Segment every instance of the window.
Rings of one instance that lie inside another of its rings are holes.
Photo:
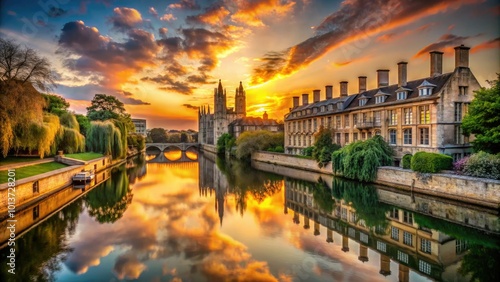
[[[356,220],[357,218],[355,213],[351,211],[349,214],[349,222],[354,222],[352,223],[356,222]]]
[[[408,258],[409,260],[408,254],[402,252],[398,250],[397,254],[397,258],[398,260],[407,264],[408,264]]]
[[[389,125],[397,125],[397,111],[395,110],[390,110],[389,113]]]
[[[432,88],[428,87],[424,87],[426,88],[420,88],[419,91],[419,96],[428,96],[432,94]]]
[[[400,91],[402,92],[397,92],[397,100],[405,100],[407,97],[407,92],[405,91]]]
[[[430,255],[431,251],[431,241],[424,238],[421,238],[421,244],[420,249],[422,252],[429,253]]]
[[[340,146],[341,142],[341,133],[336,133],[336,144],[339,144]]]
[[[34,182],[33,183],[33,187],[32,185],[33,191],[33,193],[39,193],[39,183],[40,182],[36,181]]]
[[[381,131],[380,130],[376,130],[375,133],[376,137],[377,136],[381,135]]]
[[[336,127],[337,129],[341,128],[341,116],[336,116]]]
[[[363,106],[366,105],[368,99],[367,98],[363,98],[359,100],[359,106]]]
[[[375,111],[374,114],[374,119],[375,125],[380,125],[381,123],[381,112],[379,111]]]
[[[430,275],[431,273],[431,269],[432,269],[430,264],[424,261],[420,260],[419,261],[419,271],[420,271],[426,274]]]
[[[429,105],[424,105],[426,106],[421,106],[419,107],[420,117],[420,124],[429,124],[430,122],[430,116]]]
[[[456,254],[460,254],[466,250],[468,249],[468,245],[466,241],[464,240],[458,240],[457,238],[456,243]]]
[[[363,132],[361,134],[361,139],[364,140],[366,139],[366,134],[367,133]]]
[[[413,246],[413,234],[410,233],[406,231],[404,231],[403,234],[403,242],[404,244],[409,246]]]
[[[454,136],[455,145],[456,144],[465,144],[469,142],[468,137],[467,137],[463,134],[463,130],[461,126],[462,125],[455,125]]]
[[[396,130],[392,129],[390,130],[389,131],[389,144],[396,145]]]
[[[349,227],[348,230],[348,236],[354,238],[355,238],[356,232],[357,231],[353,228]]]
[[[412,145],[412,129],[410,128],[408,129],[404,129],[403,132],[404,138],[404,142],[402,142],[406,145]]]
[[[337,109],[342,110],[343,107],[343,103],[342,102],[338,102],[337,105]]]
[[[391,228],[391,238],[394,240],[399,241],[399,229],[393,226]]]
[[[404,111],[404,124],[412,124],[413,120],[412,108],[405,108]]]
[[[360,232],[360,241],[366,244],[368,244],[369,238],[367,234]]]
[[[459,95],[467,95],[468,93],[468,86],[459,86]]]
[[[420,145],[429,145],[429,128],[420,128]]]
[[[413,225],[413,214],[411,212],[403,211],[403,222],[409,224]]]
[[[362,122],[365,123],[368,121],[368,117],[367,113],[363,113],[362,116]]]
[[[385,97],[387,96],[384,95],[380,95],[382,96],[376,96],[375,98],[375,102],[376,104],[383,103],[385,101]]]
[[[345,144],[349,143],[349,133],[345,133],[344,136],[344,140]]]
[[[347,127],[351,126],[349,124],[349,115],[347,114],[345,115],[344,116],[344,127]]]
[[[325,112],[325,106],[321,106],[321,112]]]
[[[358,140],[358,133],[353,133],[353,142],[359,141]]]
[[[317,120],[315,117],[313,120],[314,132],[317,131]]]
[[[332,118],[330,117],[328,117],[327,120],[327,126],[329,129],[332,125],[332,120],[331,122]]]
[[[378,241],[377,242],[377,250],[381,251],[382,252],[386,252],[386,243]]]
[[[342,208],[341,213],[341,217],[343,220],[347,220],[347,210],[346,208]]]
[[[393,208],[390,212],[389,217],[394,218],[392,219],[397,219],[398,221],[399,217],[399,210],[397,208]]]
[[[33,220],[34,220],[38,219],[40,214],[39,205],[38,205],[34,207],[33,210]]]
[[[357,125],[358,121],[358,114],[353,114],[353,124],[354,126]]]
[[[369,132],[368,133],[367,135],[369,139],[370,138],[372,137],[372,132],[371,131]]]
[[[455,102],[455,110],[454,108],[455,116],[455,122],[461,122],[462,120],[462,104],[464,103],[459,102]]]

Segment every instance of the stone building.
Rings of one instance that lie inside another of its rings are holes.
[[[283,124],[278,123],[275,119],[269,119],[266,111],[264,113],[262,118],[258,117],[248,117],[240,118],[235,120],[229,124],[229,132],[233,137],[238,138],[239,135],[246,131],[250,131],[263,130],[274,132],[283,132]]]
[[[132,121],[135,127],[135,133],[142,135],[143,135],[145,138],[147,134],[146,121],[145,119],[132,119]]]
[[[471,152],[471,146],[467,137],[462,134],[461,122],[473,97],[473,92],[479,89],[480,85],[469,68],[469,48],[462,45],[455,48],[455,70],[447,73],[442,73],[443,52],[435,51],[430,52],[430,72],[428,77],[407,81],[407,62],[398,62],[398,83],[389,85],[389,70],[377,70],[377,89],[366,90],[367,76],[359,76],[359,93],[348,94],[348,81],[341,81],[339,95],[333,98],[333,88],[330,84],[325,87],[326,99],[320,100],[320,90],[313,90],[313,103],[309,103],[309,94],[302,94],[302,105],[298,105],[300,97],[293,97],[293,106],[285,117],[285,149],[287,153],[300,154],[304,148],[314,145],[314,135],[321,126],[333,129],[333,142],[343,146],[354,141],[367,139],[375,135],[381,135],[396,151],[396,161],[406,154],[413,154],[419,151],[437,152],[450,155],[456,160]]]

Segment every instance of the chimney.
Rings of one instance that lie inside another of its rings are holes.
[[[302,94],[302,104],[304,105],[308,105],[308,98],[309,94]]]
[[[462,43],[462,45],[455,47],[455,68],[461,67],[468,68],[469,66],[469,49],[471,48],[464,46]]]
[[[320,91],[322,90],[318,89],[314,89],[316,90],[313,90],[313,99],[314,103],[319,102],[320,100]]]
[[[331,85],[326,85],[325,88],[326,96],[326,100],[331,99],[332,97],[332,92],[333,86]]]
[[[385,69],[381,69],[377,70],[377,80],[378,88],[384,87],[389,85],[389,70]]]
[[[398,85],[399,87],[406,86],[407,84],[407,62],[406,62],[403,61],[398,63]]]
[[[299,106],[299,101],[300,97],[298,96],[294,96],[293,99],[293,108],[295,108]]]
[[[341,81],[340,84],[340,97],[344,97],[348,95],[348,82],[346,81]]]
[[[365,76],[360,76],[358,77],[359,83],[359,93],[366,91],[366,87],[367,77]]]
[[[430,61],[431,59],[430,66],[430,76],[432,77],[443,74],[442,73],[442,65],[443,59],[442,61],[443,56],[443,52],[437,51],[431,51],[430,54]]]

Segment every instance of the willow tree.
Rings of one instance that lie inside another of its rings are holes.
[[[127,148],[126,145],[126,135],[123,137],[122,132],[119,127],[115,126],[113,121],[108,120],[103,122],[99,121],[93,121],[87,133],[86,144],[87,148],[91,151],[105,154],[106,155],[112,155],[113,158],[120,158],[125,156]],[[125,138],[125,142],[121,140]]]

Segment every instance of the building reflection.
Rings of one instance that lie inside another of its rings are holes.
[[[287,178],[285,182],[285,194],[287,210],[293,211],[293,223],[300,224],[300,216],[304,222],[303,229],[310,229],[310,224],[314,225],[314,235],[320,236],[322,228],[326,228],[326,241],[330,243],[334,241],[334,232],[342,237],[341,248],[342,252],[353,252],[351,241],[359,243],[358,260],[364,263],[369,261],[368,251],[370,250],[378,254],[380,263],[380,274],[384,276],[392,275],[394,268],[391,272],[391,261],[398,264],[398,281],[409,281],[409,275],[410,269],[432,279],[442,280],[457,279],[462,277],[442,277],[448,267],[452,267],[462,258],[467,247],[466,242],[458,240],[439,231],[419,226],[414,219],[414,213],[403,209],[385,205],[380,207],[384,220],[375,225],[367,224],[367,220],[374,223],[374,219],[358,213],[355,207],[356,199],[335,199],[334,208],[331,212],[323,210],[314,198],[315,185],[304,181]],[[367,187],[350,187],[350,189],[367,189]],[[372,215],[378,213],[371,211]]]

